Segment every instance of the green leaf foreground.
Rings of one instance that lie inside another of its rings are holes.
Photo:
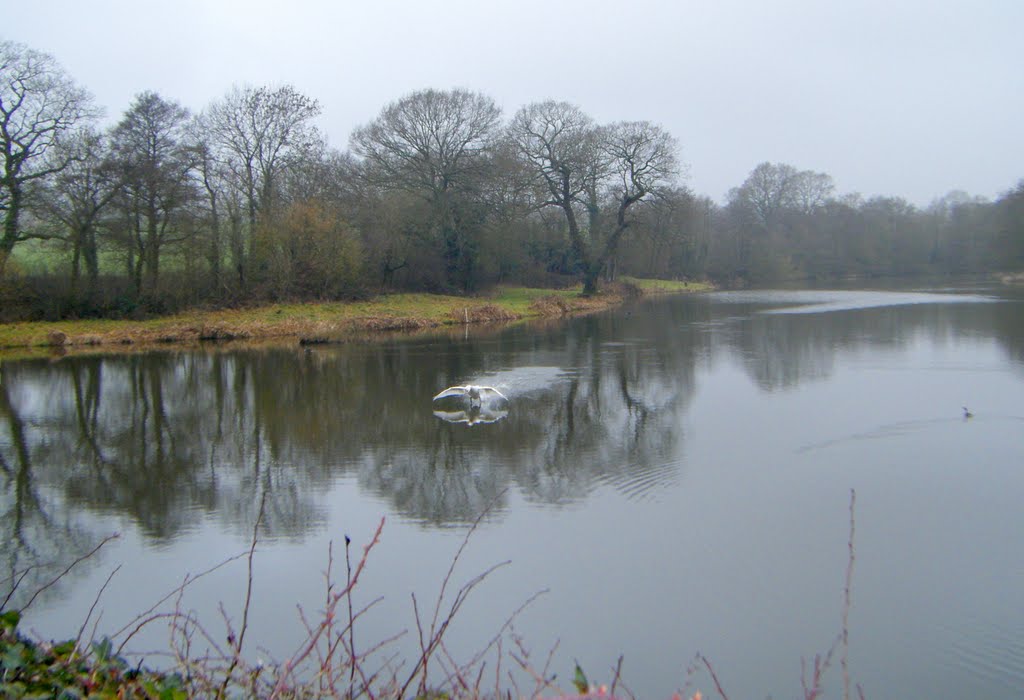
[[[104,638],[93,643],[90,650],[83,653],[72,640],[59,643],[33,642],[16,629],[21,617],[17,611],[5,611],[0,616],[0,698],[57,698],[61,700],[74,700],[88,698],[141,698],[159,700],[179,700],[187,697],[181,677],[174,673],[163,673],[141,668],[133,668],[126,659],[116,654],[110,638]]]

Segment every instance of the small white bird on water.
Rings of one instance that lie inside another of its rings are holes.
[[[446,389],[433,397],[433,402],[443,398],[457,396],[467,397],[472,405],[479,405],[485,396],[489,398],[496,396],[504,400],[508,400],[502,393],[493,387],[478,385],[466,385],[462,386],[453,386]]]

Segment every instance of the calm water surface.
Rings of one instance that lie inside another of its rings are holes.
[[[869,698],[1019,698],[1024,685],[1024,306],[1019,289],[976,290],[737,292],[648,301],[616,312],[549,325],[307,348],[233,349],[26,361],[0,364],[0,451],[4,576],[35,563],[66,564],[115,530],[122,535],[36,603],[26,625],[44,637],[74,636],[110,571],[121,565],[101,599],[100,632],[114,632],[182,580],[247,548],[262,497],[267,504],[255,564],[253,655],[283,658],[303,637],[296,604],[313,614],[322,605],[329,542],[365,545],[383,515],[385,531],[361,582],[357,603],[384,596],[357,628],[357,646],[415,627],[410,596],[432,601],[468,526],[492,503],[456,569],[456,584],[508,559],[476,592],[451,629],[448,650],[461,659],[482,648],[525,598],[548,588],[514,623],[539,666],[557,641],[552,670],[568,681],[575,657],[593,677],[608,679],[620,653],[628,686],[642,697],[665,697],[688,682],[687,668],[698,651],[710,659],[731,698],[798,696],[801,662],[827,650],[840,631],[851,489],[856,489],[856,554],[849,628],[851,674]],[[236,618],[245,586],[245,562],[235,562],[189,588],[184,605],[218,626],[220,602]],[[509,396],[509,409],[470,425],[451,410],[436,416],[430,398],[447,385],[489,383]],[[155,628],[135,641],[140,652],[165,648],[167,630]],[[415,649],[414,632],[391,648],[403,654]],[[709,677],[697,673],[690,687],[713,691]],[[838,662],[828,675],[833,697],[841,679]],[[26,589],[48,578],[38,569],[25,580]]]

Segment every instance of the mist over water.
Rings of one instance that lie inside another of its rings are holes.
[[[123,564],[101,600],[100,632],[116,630],[182,580],[246,548],[264,494],[266,507],[257,555],[252,639],[271,656],[284,657],[303,637],[295,603],[312,612],[322,605],[328,543],[349,536],[362,547],[383,515],[388,522],[359,589],[365,602],[384,596],[358,632],[367,643],[415,626],[409,596],[432,599],[468,526],[490,506],[458,567],[462,581],[505,559],[512,562],[487,580],[451,628],[449,648],[457,658],[481,649],[522,601],[540,589],[550,589],[517,619],[516,628],[541,660],[558,640],[553,670],[566,680],[577,658],[593,679],[608,679],[620,653],[628,686],[641,697],[665,697],[687,682],[687,668],[698,650],[711,660],[730,697],[796,696],[800,686],[800,660],[827,651],[840,630],[851,488],[858,492],[849,669],[868,697],[1008,697],[1024,686],[1024,551],[1018,546],[1024,485],[1024,308],[1020,292],[996,287],[909,291],[747,291],[644,301],[628,308],[558,324],[310,348],[234,349],[64,358],[0,363],[0,452],[4,475],[2,552],[6,575],[35,563],[67,564],[114,530],[123,535],[36,604],[25,625],[47,637],[73,636],[113,566]],[[507,414],[492,422],[450,422],[436,415],[430,398],[454,383],[493,385],[509,398]],[[188,591],[189,605],[219,624],[218,602],[236,616],[244,589],[245,568],[228,566]],[[165,630],[138,639],[144,651],[166,645]],[[415,653],[414,633],[397,642],[398,651]],[[709,677],[697,673],[690,687],[713,690]],[[828,676],[833,696],[841,680],[837,661]],[[48,579],[41,570],[28,576],[26,587]]]

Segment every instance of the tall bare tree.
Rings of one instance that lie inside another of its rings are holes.
[[[111,161],[109,153],[109,140],[105,135],[90,129],[84,129],[58,144],[54,152],[57,160],[68,164],[49,180],[43,192],[41,210],[56,224],[57,230],[44,236],[64,240],[72,254],[71,285],[73,293],[78,291],[83,261],[85,266],[89,292],[95,291],[99,274],[99,256],[98,235],[102,216],[118,193],[121,184],[119,171]]]
[[[385,107],[376,119],[352,133],[351,144],[353,152],[364,160],[366,173],[373,183],[385,190],[405,191],[422,199],[429,205],[431,236],[440,245],[445,263],[446,282],[451,286],[470,287],[473,263],[472,216],[466,216],[468,200],[480,201],[479,190],[490,161],[501,113],[500,109],[490,97],[461,89],[443,91],[430,89],[413,93]]]
[[[0,209],[3,213],[3,229],[0,235],[0,277],[4,272],[8,259],[16,244],[28,237],[20,227],[27,187],[52,175],[67,166],[74,151],[69,151],[65,158],[50,158],[52,149],[67,133],[83,122],[96,115],[89,94],[72,81],[52,56],[10,41],[1,41],[0,46],[0,149],[2,153],[2,170],[0,174]]]
[[[307,153],[320,147],[322,139],[312,120],[322,112],[319,102],[299,92],[291,84],[278,87],[235,87],[206,110],[199,118],[200,131],[211,155],[223,165],[234,188],[241,194],[246,210],[250,248],[253,233],[263,217],[272,215],[280,200],[283,176],[286,170],[298,163]],[[232,229],[232,251],[238,280],[244,284],[245,258],[252,251],[247,249],[238,227]]]
[[[668,132],[648,122],[623,122],[604,127],[597,126],[577,107],[565,102],[546,101],[525,106],[515,115],[508,133],[524,161],[534,174],[540,195],[539,205],[559,208],[564,214],[568,235],[582,273],[584,295],[596,294],[598,279],[615,253],[622,237],[631,224],[631,208],[672,183],[679,172],[676,141]]]
[[[793,201],[802,214],[810,214],[824,205],[833,194],[835,189],[834,182],[830,175],[806,170],[798,173],[793,186],[794,190]]]
[[[152,91],[139,94],[112,133],[114,156],[121,171],[122,183],[120,204],[123,212],[133,282],[137,293],[155,290],[158,282],[161,256],[166,246],[184,240],[183,232],[177,228],[178,216],[193,199],[195,192],[190,174],[194,161],[194,154],[187,141],[188,111],[178,103],[166,100]]]
[[[226,239],[242,241],[243,206],[241,195],[230,183],[231,178],[227,168],[214,154],[213,149],[202,138],[202,134],[193,132],[190,148],[193,155],[193,173],[201,193],[202,204],[196,207],[197,218],[204,234],[200,243],[209,268],[211,289],[218,293],[224,290],[226,280],[223,268],[225,257]],[[198,123],[193,122],[193,130]]]
[[[730,199],[749,208],[759,224],[769,230],[775,226],[782,212],[796,205],[796,189],[799,178],[799,171],[791,165],[762,162],[755,167],[741,186],[730,193]]]

